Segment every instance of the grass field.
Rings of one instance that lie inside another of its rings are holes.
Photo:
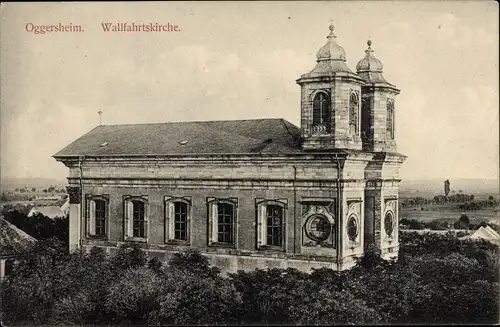
[[[465,213],[472,221],[483,221],[496,220],[500,223],[500,208],[487,208],[476,211],[469,211],[465,212],[460,210],[457,205],[443,204],[445,205],[433,205],[421,206],[425,209],[421,211],[421,207],[401,208],[400,218],[413,219],[421,221],[438,220],[454,221],[458,220],[461,215]]]

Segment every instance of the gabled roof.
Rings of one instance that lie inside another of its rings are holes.
[[[13,251],[14,247],[24,245],[35,240],[33,237],[26,233],[9,222],[2,217],[0,217],[0,255],[7,255]]]
[[[81,156],[161,155],[184,154],[213,154],[272,153],[288,153],[301,151],[298,142],[301,133],[298,127],[282,119],[258,119],[254,120],[181,122],[98,126],[69,145],[54,155],[55,158]]]
[[[482,226],[470,236],[474,239],[479,238],[491,240],[500,240],[500,235],[494,230],[489,226],[485,227]]]

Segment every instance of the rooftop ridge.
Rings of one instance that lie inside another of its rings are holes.
[[[256,121],[281,120],[288,121],[283,118],[274,117],[272,118],[253,118],[247,119],[225,120],[205,120],[183,121],[179,121],[157,122],[134,123],[120,124],[105,124],[96,126],[94,129],[99,127],[106,126],[126,126],[149,125],[157,125],[174,124],[197,123],[208,123],[229,122],[233,122]]]

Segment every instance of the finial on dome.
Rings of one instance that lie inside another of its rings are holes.
[[[334,31],[335,26],[333,24],[333,20],[330,20],[330,24],[329,27],[330,33],[327,38],[331,37],[335,37],[336,39],[336,37],[333,31]]]
[[[368,47],[368,49],[364,51],[367,53],[373,52],[373,49],[371,47],[372,43],[371,39],[368,39],[367,43]]]

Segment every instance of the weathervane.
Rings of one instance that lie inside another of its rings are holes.
[[[99,125],[102,125],[102,113],[104,113],[100,110],[98,111],[99,117]]]

